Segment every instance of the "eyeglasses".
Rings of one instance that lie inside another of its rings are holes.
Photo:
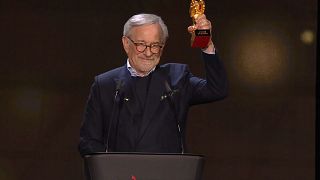
[[[149,45],[144,44],[146,43],[140,42],[136,42],[134,41],[130,38],[126,36],[135,46],[137,51],[142,53],[143,52],[145,51],[147,47],[149,47],[151,52],[154,54],[158,54],[163,47],[163,45],[158,44],[154,43]]]

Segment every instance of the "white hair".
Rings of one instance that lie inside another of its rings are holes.
[[[166,41],[169,35],[168,36],[168,31],[167,27],[161,17],[153,14],[138,14],[133,16],[125,23],[123,31],[123,36],[129,36],[130,34],[131,29],[134,27],[145,25],[154,24],[159,24],[161,28],[162,32],[161,36],[161,40],[164,42]]]

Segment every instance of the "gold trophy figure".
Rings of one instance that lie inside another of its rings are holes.
[[[210,40],[210,29],[197,29],[192,33],[191,42],[191,47],[196,48],[206,48]],[[196,20],[198,16],[204,14],[205,8],[205,4],[204,0],[191,0],[189,12],[194,24],[195,24],[195,20]]]

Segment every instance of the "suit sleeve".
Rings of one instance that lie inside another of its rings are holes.
[[[228,85],[226,72],[223,64],[220,60],[217,54],[207,54],[202,52],[202,57],[204,61],[204,63],[206,74],[206,78],[204,79],[197,77],[196,77],[191,74],[189,79],[191,86],[191,94],[190,105],[205,103],[214,101],[222,99],[226,97],[228,93]]]
[[[95,81],[91,87],[90,93],[87,102],[85,109],[84,118],[84,120],[80,129],[80,136],[79,151],[82,157],[83,156],[91,153],[98,152],[104,152],[105,148],[103,140],[103,131],[104,131],[103,127],[104,127],[103,123],[102,110],[99,86],[98,79],[96,76]]]

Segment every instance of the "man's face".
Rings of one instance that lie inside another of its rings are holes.
[[[128,56],[130,65],[140,74],[144,75],[150,71],[159,63],[163,48],[161,48],[159,52],[155,53],[151,52],[151,51],[150,47],[147,47],[143,52],[139,52],[137,49],[136,45],[159,45],[163,45],[163,42],[161,42],[161,29],[159,24],[152,24],[148,25],[145,25],[132,28],[129,36],[128,37],[124,37],[122,38],[123,46]]]

